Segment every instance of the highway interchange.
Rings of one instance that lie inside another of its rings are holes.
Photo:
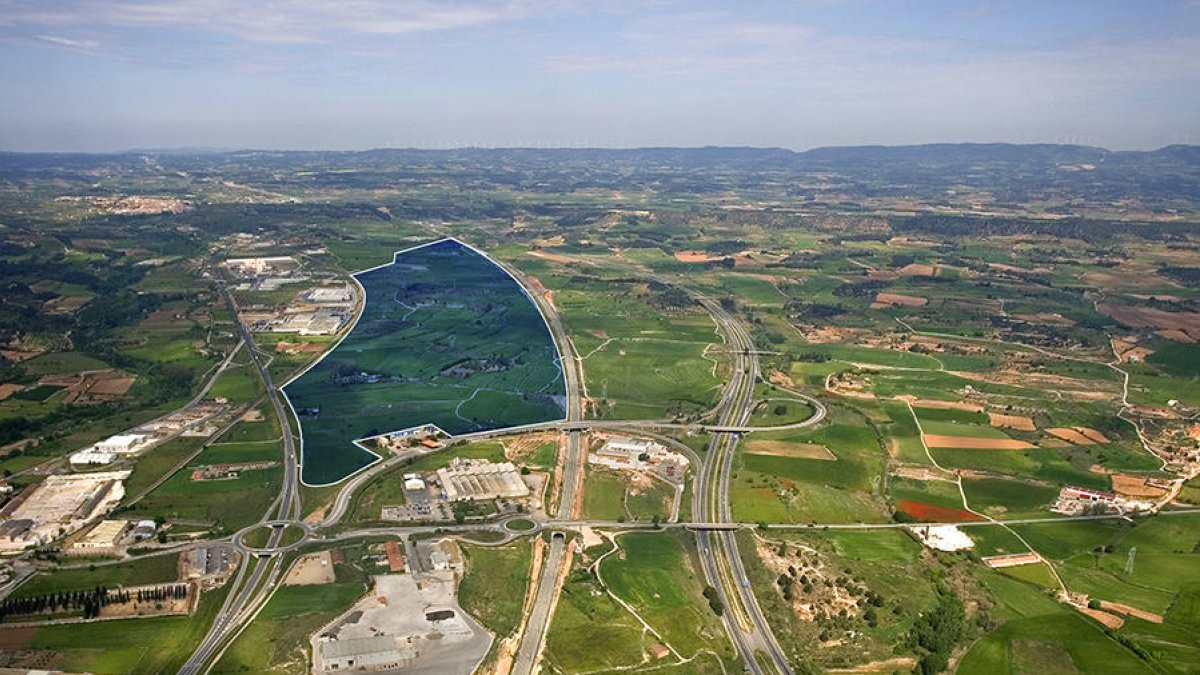
[[[728,495],[735,448],[742,435],[763,429],[748,426],[758,377],[758,357],[746,328],[717,302],[689,291],[711,314],[733,358],[732,374],[724,387],[718,405],[705,417],[714,423],[685,423],[655,420],[613,422],[584,419],[582,363],[554,307],[545,298],[532,294],[558,347],[566,391],[565,419],[522,427],[462,435],[453,439],[466,441],[536,431],[556,430],[566,436],[565,452],[561,462],[559,497],[552,517],[537,517],[535,530],[518,534],[506,529],[503,522],[455,527],[397,526],[335,532],[340,521],[349,510],[354,494],[375,476],[428,450],[414,450],[389,457],[349,479],[337,494],[320,524],[301,523],[296,443],[288,416],[262,356],[253,348],[250,353],[284,433],[285,477],[280,494],[258,524],[231,537],[228,544],[243,552],[241,564],[224,603],[209,630],[180,672],[189,675],[207,672],[269,600],[285,571],[285,553],[313,543],[377,536],[409,536],[422,533],[490,530],[503,533],[505,540],[550,531],[546,553],[511,671],[523,675],[538,672],[566,561],[568,541],[566,533],[584,526],[636,529],[638,525],[583,521],[576,518],[583,475],[583,432],[593,429],[624,430],[636,433],[673,430],[708,431],[713,437],[697,469],[693,490],[695,523],[668,523],[667,527],[685,526],[695,530],[705,581],[716,588],[727,608],[722,621],[748,672],[792,672],[749,587],[734,535],[743,526],[732,523]],[[779,428],[800,428],[818,423],[825,415],[825,407],[817,400],[793,391],[815,411],[809,419]],[[272,527],[265,547],[251,547],[244,540],[249,531],[259,527]],[[302,528],[299,540],[281,546],[285,527],[290,525]],[[247,345],[254,344],[246,326],[239,321],[239,332]],[[221,293],[237,317],[234,300],[222,283]],[[518,282],[529,288],[518,270],[503,266]]]

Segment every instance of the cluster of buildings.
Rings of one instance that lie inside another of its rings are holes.
[[[219,464],[202,466],[193,470],[190,478],[194,481],[231,479],[236,478],[244,471],[261,470],[272,468],[278,465],[278,461],[268,460]]]
[[[270,256],[264,257],[231,258],[221,263],[232,275],[242,280],[234,289],[246,291],[274,291],[286,284],[304,281],[307,277],[296,273],[300,267],[299,261],[290,256]]]
[[[616,470],[635,471],[656,477],[672,485],[679,486],[683,484],[689,461],[683,454],[669,450],[664,446],[653,441],[615,436],[608,438],[600,449],[588,454],[588,463]]]
[[[409,566],[408,573],[394,573],[375,576],[372,592],[339,618],[324,627],[313,636],[314,672],[321,674],[344,672],[391,672],[405,668],[441,673],[472,672],[488,651],[493,637],[458,606],[454,594],[461,569],[461,555],[453,541],[424,541],[414,544],[410,540],[408,544],[414,558],[421,562]],[[390,541],[389,558],[399,555],[400,545]]]
[[[1154,504],[1150,502],[1127,498],[1114,493],[1075,486],[1068,486],[1061,489],[1059,495],[1051,509],[1053,512],[1068,516],[1093,515],[1116,513],[1121,514],[1150,511],[1154,509]]]
[[[80,530],[92,520],[111,511],[125,495],[123,480],[129,477],[130,471],[110,471],[72,475],[51,475],[37,485],[33,485],[11,499],[0,511],[0,553],[19,551],[32,546],[44,545],[55,539]]]
[[[442,498],[449,501],[506,499],[525,498],[531,492],[522,479],[519,469],[511,462],[495,463],[485,460],[477,460],[454,458],[449,466],[438,470],[436,484],[440,486]]]
[[[222,399],[205,401],[146,423],[124,433],[107,438],[70,455],[68,461],[72,468],[79,469],[110,464],[123,457],[137,454],[177,435],[209,436],[214,430],[207,424],[215,417],[228,410],[227,402]]]
[[[447,467],[425,475],[409,473],[403,475],[405,503],[400,505],[384,505],[381,510],[381,519],[395,521],[448,521],[454,519],[454,503],[464,501],[496,501],[499,512],[514,512],[517,507],[513,501],[530,497],[531,489],[520,469],[510,462],[493,462],[481,459],[454,458]]]
[[[69,462],[75,468],[91,465],[102,465],[109,464],[116,460],[119,456],[136,453],[152,445],[145,434],[138,434],[133,433],[112,436],[93,445],[70,455]]]

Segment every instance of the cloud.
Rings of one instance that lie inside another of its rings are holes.
[[[53,35],[37,35],[33,37],[37,41],[59,47],[90,52],[99,50],[100,46],[100,42],[93,40],[74,39]]]
[[[315,2],[299,0],[182,0],[178,2],[158,2],[142,0],[69,0],[52,4],[14,0],[1,0],[0,5],[0,26],[64,27],[79,26],[137,29],[176,29],[229,35],[249,42],[278,43],[324,42],[348,35],[399,35],[470,28],[528,17],[537,12],[543,13],[564,6],[556,2],[537,3],[530,0],[479,1],[449,4],[420,0],[347,0],[340,2]]]

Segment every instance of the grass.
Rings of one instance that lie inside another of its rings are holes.
[[[368,575],[363,571],[361,558],[368,544],[361,543],[343,548],[346,562],[335,566],[335,583],[306,586],[282,586],[276,591],[262,611],[229,648],[212,670],[217,673],[262,672],[309,673],[308,639],[313,632],[352,606],[368,590]]]
[[[636,608],[639,614],[662,635],[665,640],[686,658],[703,649],[713,648],[719,643],[718,651],[728,651],[721,625],[702,595],[704,582],[689,552],[695,541],[690,537],[683,537],[666,533],[634,533],[621,536],[618,542],[625,556],[609,555],[602,564],[601,573],[613,593]]]
[[[585,518],[596,520],[614,521],[625,518],[624,498],[626,489],[626,480],[618,473],[592,467],[588,467],[585,477],[583,512]]]
[[[961,661],[957,672],[963,675],[991,675],[1034,672],[1063,672],[1065,664],[1080,671],[1121,675],[1141,675],[1155,672],[1129,650],[1110,638],[1097,626],[1077,614],[1062,613],[1011,620],[973,645]]]
[[[1020,515],[1046,515],[1049,507],[1057,497],[1058,488],[1023,481],[997,478],[985,478],[983,479],[963,479],[963,490],[972,508],[995,517],[1001,516],[1012,517]]]
[[[177,566],[178,554],[137,558],[132,561],[115,564],[102,564],[85,568],[56,570],[49,572],[40,572],[13,592],[12,598],[31,597],[45,594],[93,589],[97,586],[111,587],[165,583],[177,581]]]
[[[532,557],[532,546],[527,538],[502,547],[489,547],[465,545],[461,547],[466,567],[458,589],[458,600],[463,609],[473,616],[500,640],[512,633],[520,621],[529,580]]]
[[[547,667],[563,673],[581,673],[633,665],[642,661],[646,641],[642,633],[642,626],[623,607],[601,590],[599,583],[589,572],[577,566],[564,585],[546,638],[545,655]]]
[[[71,672],[90,672],[99,675],[134,675],[176,672],[206,633],[227,592],[223,589],[203,594],[197,612],[190,616],[147,618],[107,621],[75,625],[48,626],[39,628],[33,638],[29,648],[57,653],[60,657],[54,667]]]

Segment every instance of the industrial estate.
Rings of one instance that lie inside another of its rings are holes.
[[[118,673],[780,673],[1191,673],[1200,666],[1200,154],[1192,146],[1129,154],[1077,146],[921,146],[789,152],[745,149],[372,151],[365,153],[239,153],[0,156],[0,472],[0,671]]]

